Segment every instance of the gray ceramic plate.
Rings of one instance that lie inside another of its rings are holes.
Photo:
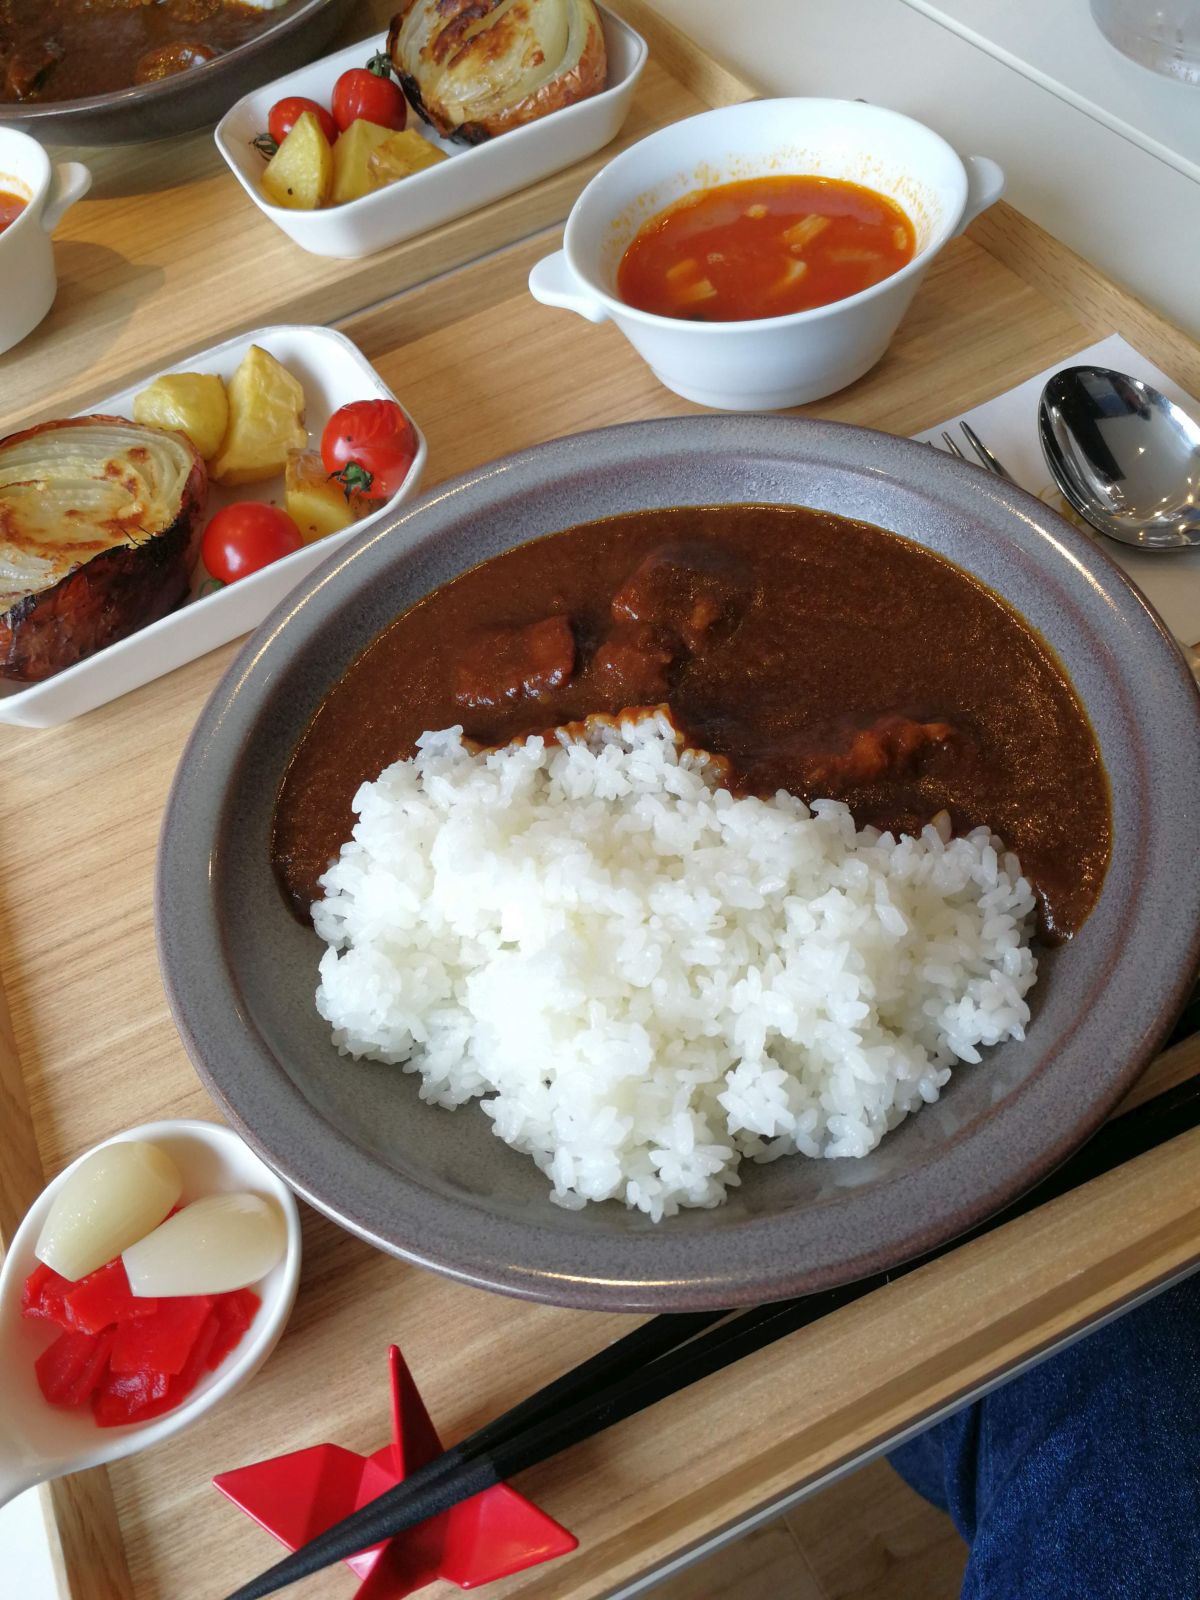
[[[482,1286],[578,1307],[663,1311],[759,1301],[822,1288],[897,1263],[966,1229],[1052,1168],[1095,1127],[1136,1077],[1171,1022],[1196,963],[1200,912],[1200,701],[1181,657],[1144,601],[1093,543],[1026,494],[925,446],[858,429],[785,418],[720,416],[649,422],[572,436],[490,465],[438,488],[379,530],[350,543],[275,611],[245,647],[203,711],[180,766],[163,825],[157,885],[159,956],[174,1017],[201,1077],[245,1138],[313,1204],[379,1247]],[[293,746],[330,685],[384,625],[436,585],[509,546],[605,514],[647,507],[746,501],[807,504],[882,525],[949,556],[1013,603],[1059,652],[1092,718],[1113,789],[1114,854],[1099,904],[1074,942],[1044,958],[1028,1041],[995,1049],[982,1067],[960,1069],[940,1101],[907,1121],[867,1159],[743,1166],[743,1184],[720,1210],[687,1213],[657,1226],[613,1203],[569,1213],[553,1206],[534,1164],[500,1144],[476,1106],[450,1113],[420,1103],[415,1079],[392,1067],[339,1059],[312,1004],[319,942],[287,912],[268,868],[268,833],[274,796]]]
[[[278,19],[271,20],[250,40],[196,69],[156,82],[71,100],[0,103],[0,126],[23,130],[53,144],[135,143],[170,136],[217,121],[241,96],[257,86],[307,63],[324,49],[351,8],[354,0],[302,0]]]

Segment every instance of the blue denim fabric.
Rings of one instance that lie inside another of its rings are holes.
[[[951,1516],[970,1548],[962,1600],[1200,1600],[1200,1279],[1197,1274],[931,1428],[888,1456],[909,1485]]]

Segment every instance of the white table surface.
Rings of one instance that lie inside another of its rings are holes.
[[[61,1600],[38,1489],[27,1491],[0,1509],[0,1572],[5,1576],[0,1591],[13,1600]]]
[[[1012,0],[903,0],[910,8],[941,24],[1019,70],[1200,183],[1200,89],[1134,64],[1114,48],[1092,21],[1087,0],[1053,0],[1036,5]]]
[[[999,161],[1007,175],[1006,196],[1018,209],[1200,339],[1195,263],[1200,259],[1200,89],[1161,77],[1116,53],[1094,26],[1086,0],[738,0],[651,0],[658,10],[755,86],[768,93],[860,98],[904,112],[934,128],[963,154],[984,154]]]

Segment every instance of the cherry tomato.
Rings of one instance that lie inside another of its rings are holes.
[[[336,81],[331,100],[333,118],[339,130],[345,131],[354,120],[363,119],[380,126],[399,131],[405,128],[407,116],[407,104],[401,89],[391,76],[391,64],[387,55],[381,52],[371,57],[366,68],[352,68],[343,73]]]
[[[295,521],[280,508],[256,502],[237,502],[216,513],[205,528],[201,548],[201,556],[205,567],[213,577],[224,583],[231,583],[260,569],[301,547],[303,541]]]
[[[348,495],[357,494],[374,501],[387,500],[400,488],[412,464],[417,447],[414,431],[403,411],[393,400],[375,399],[348,403],[335,412],[326,425],[321,440],[321,457],[326,470],[340,482]]]
[[[329,144],[335,143],[339,133],[339,128],[330,112],[313,100],[300,96],[291,96],[280,100],[271,108],[268,119],[268,129],[270,137],[277,146],[283,142],[300,116],[307,111],[315,115]]]

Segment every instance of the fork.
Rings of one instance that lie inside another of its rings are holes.
[[[987,471],[1009,482],[1015,482],[1011,475],[1000,461],[984,444],[968,423],[961,421],[959,427],[982,467]],[[949,452],[961,460],[969,460],[952,435],[944,429],[941,435]]]

